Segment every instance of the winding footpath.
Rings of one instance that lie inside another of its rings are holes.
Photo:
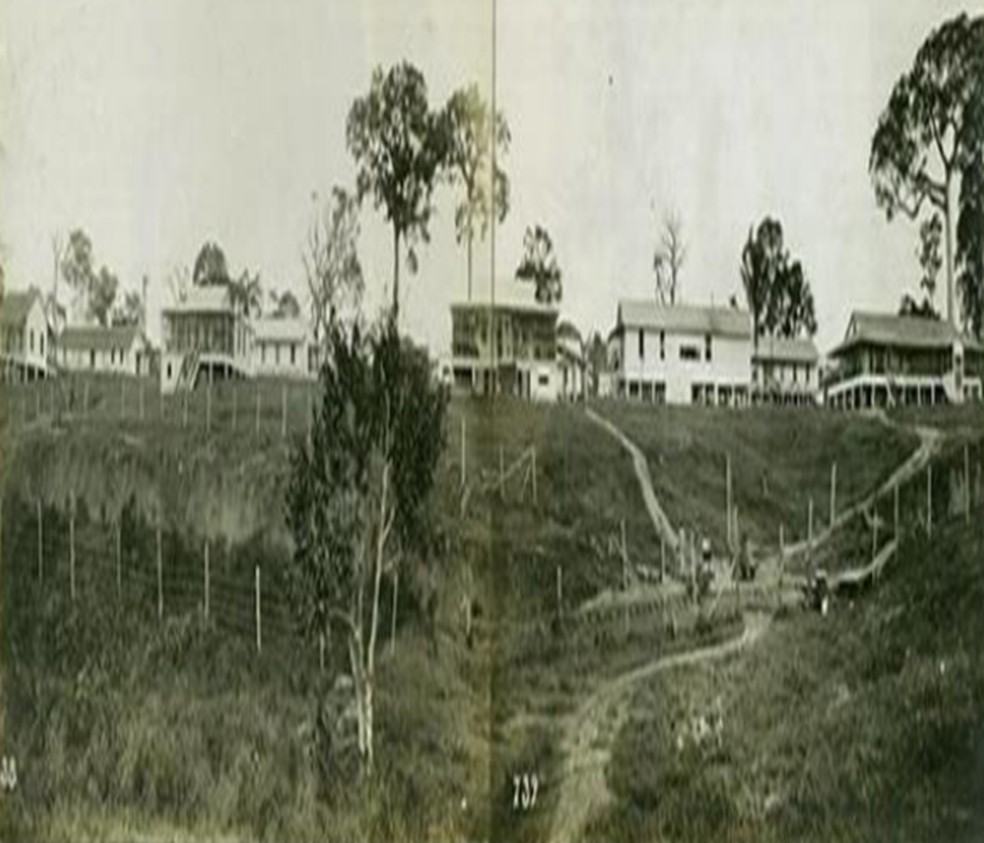
[[[662,672],[725,658],[738,653],[758,640],[768,627],[769,617],[762,614],[751,614],[746,617],[745,631],[736,638],[710,647],[662,657],[613,679],[592,693],[566,721],[561,747],[564,761],[557,804],[553,816],[549,839],[551,843],[574,843],[581,838],[588,823],[610,804],[612,797],[607,785],[606,771],[611,755],[611,747],[628,716],[632,690],[639,682]],[[921,471],[938,451],[942,440],[941,431],[927,427],[915,427],[921,443],[879,488],[844,510],[814,538],[814,548],[826,541],[841,527],[860,512],[870,508],[877,499]],[[617,439],[630,454],[646,507],[657,533],[673,546],[677,545],[677,534],[654,492],[648,462],[639,447],[612,422],[588,408],[587,416]],[[809,549],[805,540],[786,547],[786,558]],[[894,550],[894,542],[879,555],[876,565],[882,567]],[[897,424],[882,414],[881,421],[889,426]],[[845,576],[864,574],[860,571],[844,572]],[[776,567],[779,560],[775,558],[769,561]]]

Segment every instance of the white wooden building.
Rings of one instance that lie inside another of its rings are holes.
[[[976,340],[962,334],[948,321],[890,314],[855,311],[850,317],[844,340],[828,354],[834,365],[824,382],[825,401],[829,406],[848,409],[859,409],[911,405],[957,404],[981,400],[984,374],[984,346]]]
[[[614,395],[648,403],[744,406],[750,402],[752,376],[752,322],[748,312],[738,308],[682,304],[664,305],[648,300],[622,300],[618,306],[615,326],[609,337],[609,361]]]
[[[142,329],[138,325],[108,327],[70,325],[65,327],[58,339],[55,358],[59,367],[67,371],[85,371],[146,376],[152,374],[153,349]]]
[[[767,335],[760,337],[752,356],[753,402],[784,405],[812,405],[816,403],[819,395],[819,354],[813,340],[808,338],[786,338]]]
[[[311,341],[306,323],[301,318],[260,318],[252,321],[253,343],[253,372],[259,376],[309,377],[316,374],[316,369],[312,371]]]
[[[52,349],[52,332],[48,325],[41,295],[37,289],[32,288],[26,291],[7,291],[0,303],[0,373],[5,382],[20,382],[44,378],[50,375],[50,360]]]

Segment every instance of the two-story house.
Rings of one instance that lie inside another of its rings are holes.
[[[49,361],[52,353],[52,332],[48,324],[41,295],[36,288],[23,291],[7,291],[0,303],[0,371],[5,382],[23,382],[47,377],[50,373]]]
[[[166,393],[185,388],[193,388],[201,376],[216,379],[246,377],[252,375],[252,326],[247,318],[245,304],[235,296],[229,283],[190,287],[182,298],[162,311],[161,390]]]
[[[838,408],[857,409],[906,405],[932,405],[981,399],[984,374],[984,345],[962,334],[948,321],[890,314],[855,311],[851,314],[844,340],[828,354],[834,364],[824,386],[826,404]]]
[[[488,303],[468,302],[451,305],[452,327],[452,383],[455,390],[487,395],[495,392],[536,400],[555,400],[562,388],[558,358],[557,329],[558,311],[551,306],[537,303],[497,303],[493,309]]]
[[[609,364],[612,370],[612,388],[616,396],[652,403],[742,406],[749,404],[751,392],[752,322],[748,312],[737,308],[680,304],[666,305],[646,300],[622,300],[618,306],[615,326],[609,337]]]
[[[760,336],[752,356],[753,402],[783,405],[812,405],[816,403],[819,389],[819,354],[811,338],[785,338],[772,335]]]

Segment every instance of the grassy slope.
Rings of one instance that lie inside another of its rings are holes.
[[[643,407],[622,402],[605,402],[598,409],[618,425],[643,449],[649,461],[655,490],[675,526],[695,527],[711,537],[716,547],[723,547],[726,537],[726,458],[731,455],[733,501],[738,510],[740,527],[755,543],[777,545],[779,525],[784,524],[787,539],[806,537],[810,497],[814,502],[815,528],[828,519],[831,462],[838,461],[837,499],[839,509],[864,495],[890,474],[918,444],[915,436],[884,425],[877,420],[817,410],[790,411],[783,408],[758,408],[739,412],[724,410]]]
[[[778,621],[757,648],[733,663],[658,677],[638,693],[633,717],[620,736],[608,777],[619,802],[594,828],[594,836],[623,840],[977,840],[984,834],[984,811],[980,798],[984,781],[984,666],[978,645],[984,634],[984,568],[984,526],[953,525],[936,544],[912,540],[878,591],[853,603],[836,602],[830,618],[797,614]],[[676,729],[689,717],[707,712],[720,697],[725,725],[722,746],[675,748]]]

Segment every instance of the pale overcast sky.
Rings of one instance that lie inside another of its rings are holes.
[[[738,257],[749,227],[767,213],[780,217],[792,252],[803,261],[816,298],[821,350],[839,339],[851,307],[895,308],[903,291],[917,286],[916,228],[902,219],[889,224],[876,206],[867,170],[870,137],[892,86],[934,24],[976,4],[938,0],[632,0],[498,0],[498,102],[512,129],[512,145],[504,164],[513,184],[510,214],[497,232],[497,276],[508,279],[518,263],[525,226],[539,221],[551,231],[564,275],[563,313],[584,330],[611,328],[618,297],[653,295],[652,255],[659,221],[671,209],[682,218],[688,249],[681,284],[685,301],[722,303],[739,290]],[[82,226],[92,238],[96,260],[116,270],[126,288],[138,289],[141,275],[150,275],[151,324],[168,293],[164,279],[178,265],[190,266],[203,240],[218,240],[233,272],[257,270],[268,287],[304,290],[300,252],[316,196],[353,181],[354,167],[345,145],[345,119],[352,100],[367,90],[372,67],[408,59],[424,71],[432,104],[440,106],[455,87],[475,80],[488,93],[491,70],[491,5],[482,0],[1,0],[0,11],[0,237],[9,287],[51,284],[51,234]],[[449,302],[465,298],[465,259],[452,230],[454,194],[443,186],[436,191],[437,216],[416,277],[403,273],[404,324],[437,351],[447,350],[450,332]],[[385,300],[393,260],[382,214],[365,205],[361,246],[371,309]],[[488,243],[475,251],[480,295],[487,295]]]

